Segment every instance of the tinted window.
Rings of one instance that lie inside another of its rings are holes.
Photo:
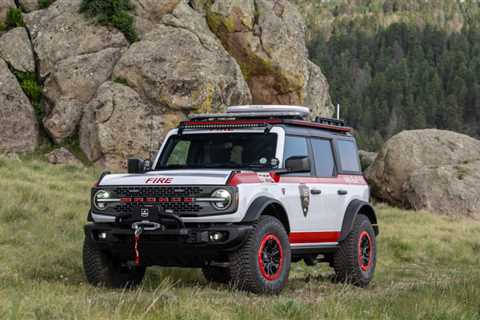
[[[331,144],[330,140],[316,139],[311,139],[315,160],[316,175],[320,177],[331,177],[335,175],[335,166]]]
[[[260,133],[232,133],[216,134],[189,134],[177,135],[170,137],[166,144],[156,168],[157,170],[164,169],[209,168],[236,168],[240,169],[245,168],[255,170],[264,170],[269,168],[272,160],[275,158],[277,135],[272,133],[268,134]]]
[[[284,155],[284,161],[293,156],[307,156],[309,155],[308,151],[307,142],[306,138],[302,137],[290,136],[286,136],[285,140]]]
[[[357,147],[353,141],[347,140],[338,140],[337,144],[341,165],[342,171],[359,172],[361,171],[360,166],[358,159]]]
[[[286,136],[285,138],[284,157],[284,161],[283,165],[285,168],[285,160],[293,156],[309,156],[308,146],[306,138],[302,137],[290,136]],[[292,173],[288,175],[303,176],[308,176],[311,174],[308,172],[304,172],[300,173]]]

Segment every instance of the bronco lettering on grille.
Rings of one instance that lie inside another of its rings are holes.
[[[158,177],[154,178],[148,178],[145,182],[145,184],[170,184],[173,182],[173,178],[167,177]]]
[[[150,197],[146,198],[140,197],[130,198],[132,197],[122,197],[121,199],[120,197],[120,202],[125,204],[132,203],[146,203],[144,202],[151,203],[191,203],[195,200],[193,198],[189,198],[169,197],[158,197],[160,198]]]

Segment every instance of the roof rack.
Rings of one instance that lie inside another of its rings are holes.
[[[342,119],[337,119],[321,117],[317,116],[315,119],[315,122],[318,123],[335,126],[344,127],[345,127],[345,121]]]
[[[305,107],[293,106],[236,106],[228,108],[227,113],[215,114],[193,114],[189,116],[189,120],[180,123],[179,130],[180,135],[186,129],[194,129],[198,130],[207,129],[228,129],[251,128],[265,128],[267,133],[273,125],[281,124],[327,130],[335,132],[344,133],[350,132],[353,129],[345,126],[345,122],[342,120],[319,117],[316,118],[314,122],[306,120],[309,114],[309,109]]]

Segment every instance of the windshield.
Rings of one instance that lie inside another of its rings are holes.
[[[176,135],[169,138],[156,167],[156,170],[165,169],[204,168],[232,168],[258,170],[269,168],[275,156],[277,135],[272,133],[267,134],[261,133],[218,133],[212,134],[192,134]]]

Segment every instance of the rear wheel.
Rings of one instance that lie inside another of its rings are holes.
[[[270,216],[262,216],[255,225],[255,228],[250,233],[244,246],[230,256],[230,269],[232,277],[232,282],[241,289],[257,293],[262,293],[277,294],[283,289],[287,282],[290,268],[291,258],[291,254],[288,236],[283,226],[279,220]]]
[[[376,240],[374,231],[370,221],[365,215],[359,214],[356,218],[352,230],[346,239],[341,242],[338,249],[335,253],[333,259],[333,265],[336,275],[336,279],[344,282],[348,282],[361,287],[366,287],[372,279],[375,271],[376,263]]]
[[[84,271],[88,282],[95,286],[105,286],[111,288],[129,288],[137,286],[142,282],[145,272],[145,267],[140,267],[128,266],[112,259],[107,253],[97,249],[86,240],[85,239],[83,249],[83,261]]]
[[[207,281],[211,282],[224,283],[229,283],[231,279],[230,273],[229,269],[225,267],[211,266],[206,266],[202,268],[202,272]]]

